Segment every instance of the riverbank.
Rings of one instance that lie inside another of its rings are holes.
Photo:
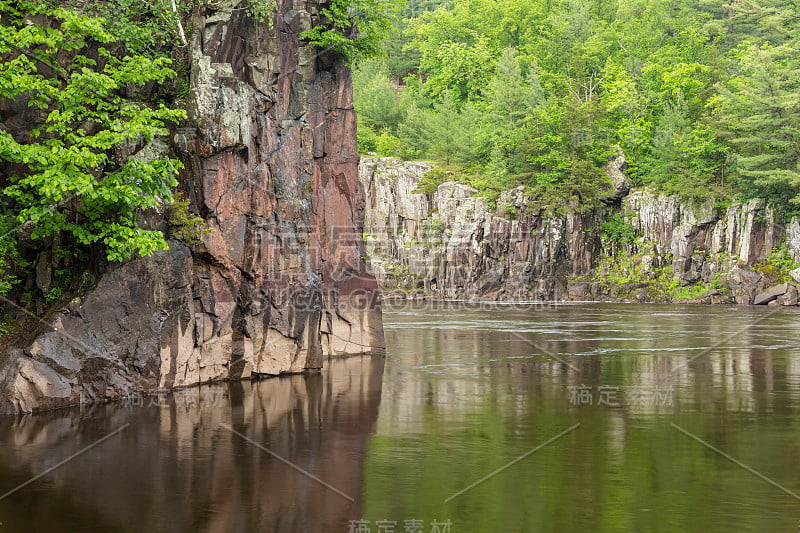
[[[613,189],[606,206],[589,211],[551,215],[521,188],[503,192],[493,204],[468,185],[457,182],[443,182],[432,195],[417,191],[421,178],[433,165],[423,162],[405,162],[390,158],[362,158],[359,172],[366,199],[364,234],[367,258],[385,296],[395,298],[424,297],[478,300],[656,302],[732,304],[797,305],[800,271],[800,224],[795,217],[786,224],[777,211],[758,199],[722,206],[710,202],[695,205],[653,190],[632,188],[624,172],[626,164],[622,157],[610,162],[607,171]]]

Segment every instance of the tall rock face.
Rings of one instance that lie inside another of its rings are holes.
[[[180,186],[212,230],[192,249],[172,241],[170,251],[130,261],[103,274],[96,287],[63,310],[50,314],[31,344],[7,351],[0,372],[0,412],[21,412],[223,379],[235,379],[321,368],[325,357],[382,352],[384,345],[380,306],[375,278],[367,272],[362,234],[365,201],[359,178],[350,72],[335,55],[302,42],[298,35],[318,21],[318,2],[280,1],[272,25],[247,17],[243,1],[223,0],[193,20],[193,40],[190,46],[189,122],[169,143],[187,165]]]
[[[763,200],[755,199],[742,203],[735,203],[724,209],[715,208],[713,202],[700,205],[684,205],[676,198],[650,190],[633,191],[623,202],[623,209],[628,214],[637,233],[649,248],[642,253],[651,253],[658,262],[671,264],[674,277],[685,285],[717,280],[726,290],[730,298],[719,300],[742,304],[753,304],[757,294],[769,286],[771,281],[753,268],[769,257],[774,249],[785,243],[788,251],[796,261],[800,261],[800,247],[796,243],[800,235],[800,228],[796,219],[785,225],[773,209],[766,207]],[[641,251],[644,245],[633,245]]]
[[[431,196],[416,191],[421,176],[432,167],[426,163],[364,158],[359,173],[367,195],[365,239],[371,263],[382,288],[390,294],[428,294],[446,298],[467,299],[479,298],[507,300],[555,300],[568,298],[568,279],[590,272],[593,258],[599,253],[600,240],[592,231],[597,214],[572,214],[561,217],[546,217],[541,210],[529,209],[522,190],[507,191],[497,200],[498,210],[490,210],[486,198],[476,196],[477,190],[458,182],[446,182]]]
[[[367,209],[364,235],[370,262],[382,289],[395,296],[428,296],[462,299],[537,300],[670,300],[664,290],[655,295],[644,288],[651,279],[662,278],[662,284],[688,287],[711,286],[704,301],[750,304],[773,282],[755,268],[783,243],[795,261],[800,261],[800,225],[796,219],[786,225],[758,199],[720,209],[712,205],[688,205],[673,197],[650,190],[632,189],[624,174],[624,159],[621,155],[609,163],[609,181],[615,186],[607,207],[584,213],[573,212],[557,216],[548,215],[519,189],[504,192],[493,207],[472,188],[457,182],[443,182],[432,196],[417,191],[421,176],[433,167],[425,162],[404,162],[389,158],[363,158],[359,174],[367,196]],[[636,239],[627,243],[610,240],[602,227],[612,212],[620,214]],[[603,264],[606,258],[628,258],[629,264],[617,268],[638,271],[639,285],[630,272],[617,272],[619,278],[632,278],[610,288]]]
[[[598,213],[589,213],[547,218],[541,210],[528,208],[528,200],[521,189],[504,192],[497,202],[498,210],[490,209],[487,199],[476,195],[477,191],[470,186],[455,182],[443,183],[431,197],[416,191],[421,176],[432,168],[428,163],[406,162],[385,158],[378,159],[364,158],[359,173],[367,196],[367,211],[364,235],[371,263],[381,286],[390,293],[418,293],[458,299],[480,298],[506,300],[559,300],[568,298],[568,280],[589,273],[594,258],[600,253],[600,238],[593,229]]]

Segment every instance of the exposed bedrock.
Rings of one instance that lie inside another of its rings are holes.
[[[363,241],[364,194],[358,178],[358,161],[350,70],[335,56],[303,43],[298,36],[318,18],[319,2],[279,1],[273,27],[248,17],[241,1],[223,1],[195,21],[190,53],[189,121],[168,143],[186,163],[180,186],[212,231],[202,236],[203,244],[190,247],[171,241],[169,251],[124,263],[103,274],[94,288],[62,310],[48,314],[42,333],[30,344],[7,350],[0,372],[0,412],[20,412],[111,398],[208,381],[320,369],[326,357],[382,352],[384,344],[379,297],[375,278],[367,271]]]
[[[456,182],[443,182],[432,196],[416,191],[421,177],[432,165],[421,162],[404,162],[389,158],[363,158],[359,173],[368,200],[364,236],[370,261],[381,288],[395,296],[429,296],[462,299],[531,300],[654,300],[652,294],[633,285],[621,291],[609,288],[598,269],[604,256],[630,257],[633,265],[643,271],[638,276],[645,280],[668,268],[675,285],[689,287],[704,284],[715,287],[703,295],[702,302],[753,304],[756,297],[773,283],[756,268],[782,243],[797,262],[800,258],[800,225],[795,218],[787,225],[759,199],[721,209],[712,204],[688,205],[671,196],[646,189],[632,189],[624,174],[625,160],[620,156],[609,163],[609,182],[613,185],[608,206],[584,213],[572,212],[552,217],[528,198],[522,188],[504,192],[493,207],[470,186]],[[624,215],[637,240],[622,244],[604,240],[602,224],[613,211]]]

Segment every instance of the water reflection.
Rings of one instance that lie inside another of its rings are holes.
[[[387,314],[387,333],[392,349],[386,371],[379,431],[390,431],[389,424],[398,432],[410,432],[421,419],[426,406],[435,405],[450,416],[458,417],[470,412],[470,403],[481,404],[489,397],[512,396],[518,400],[534,397],[538,402],[555,400],[561,403],[570,397],[570,388],[584,386],[593,390],[596,401],[600,387],[649,392],[673,390],[673,400],[685,407],[706,407],[720,400],[736,411],[764,409],[755,403],[760,397],[773,407],[775,402],[800,402],[800,360],[797,341],[800,336],[800,313],[793,309],[778,313],[766,308],[723,308],[706,306],[566,305],[562,307],[498,308],[462,311],[456,303],[429,302],[427,312],[416,309],[404,311],[395,304],[395,311]],[[641,411],[649,403],[627,399],[622,406]]]
[[[0,419],[0,494],[14,487],[128,423],[129,427],[0,502],[1,531],[346,531],[348,521],[361,514],[362,470],[367,436],[374,428],[380,399],[383,357],[333,359],[322,374],[199,387],[161,398],[144,398],[142,408],[118,403],[55,411],[16,419]],[[230,427],[353,498],[353,502],[263,451],[225,427]]]
[[[397,307],[386,314],[388,353],[380,415],[367,460],[365,516],[374,524],[378,520],[452,520],[452,531],[795,531],[800,523],[800,501],[677,430],[677,425],[778,482],[793,494],[800,494],[800,358],[798,347],[800,315],[796,309],[736,308],[696,306],[580,305],[461,309],[458,304],[428,303],[427,309]],[[460,490],[532,450],[577,423],[580,427],[449,502]],[[584,401],[575,398],[576,390],[589,392]],[[615,402],[601,394],[615,389]]]
[[[707,447],[714,446],[796,494],[800,494],[800,311],[788,309],[621,305],[501,306],[462,309],[458,304],[430,303],[395,306],[386,313],[387,358],[334,359],[322,374],[195,388],[162,400],[146,398],[142,407],[108,404],[0,420],[0,495],[127,424],[123,431],[0,502],[0,531],[275,531],[348,532],[351,520],[361,520],[361,531],[406,531],[417,523],[427,533],[437,524],[450,523],[449,533],[511,531],[796,531],[800,516],[800,500]],[[339,494],[266,453],[246,439],[268,448],[347,495]],[[454,498],[462,490],[514,460],[514,464]],[[575,430],[540,448],[554,437],[577,425]]]

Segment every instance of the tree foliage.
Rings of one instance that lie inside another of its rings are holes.
[[[321,23],[302,33],[301,37],[315,46],[337,52],[349,62],[362,58],[374,57],[383,54],[382,41],[389,33],[393,25],[398,8],[396,0],[332,0],[329,4],[321,10],[322,19]]]
[[[618,145],[626,154],[634,180],[689,197],[760,195],[775,203],[784,203],[800,194],[798,147],[800,80],[800,11],[796,5],[780,0],[628,0],[455,0],[438,5],[415,3],[386,45],[391,53],[379,69],[362,62],[356,75],[360,87],[370,86],[367,78],[381,76],[384,90],[382,107],[404,117],[398,125],[383,124],[375,131],[394,136],[406,147],[395,151],[461,163],[466,175],[489,176],[485,182],[504,187],[526,185],[557,199],[559,194],[583,202],[602,201],[608,189],[602,169]],[[374,93],[355,91],[363,128],[375,128]],[[455,150],[443,149],[455,135],[462,139]],[[395,103],[388,102],[390,75],[396,91]],[[446,121],[450,128],[441,131],[436,120]]]
[[[153,59],[138,55],[113,56],[106,47],[117,40],[108,30],[104,19],[89,17],[68,9],[48,9],[40,4],[7,1],[0,3],[0,52],[4,59],[0,64],[0,97],[19,105],[36,109],[41,119],[30,132],[0,131],[0,159],[3,165],[2,214],[4,225],[13,222],[26,228],[33,240],[64,231],[82,246],[101,244],[109,260],[122,261],[135,251],[143,255],[168,247],[161,232],[141,229],[136,214],[140,210],[169,202],[181,162],[152,150],[148,156],[120,157],[115,154],[122,148],[144,145],[167,133],[167,124],[186,118],[184,111],[170,109],[162,103],[140,102],[125,96],[129,89],[152,82],[162,82],[174,74],[166,58]]]
[[[736,169],[741,180],[752,185],[757,195],[782,198],[800,204],[800,86],[800,66],[798,40],[779,46],[754,46],[744,51],[739,62],[741,74],[725,85],[718,100],[720,105],[718,115],[724,136],[734,148]]]

